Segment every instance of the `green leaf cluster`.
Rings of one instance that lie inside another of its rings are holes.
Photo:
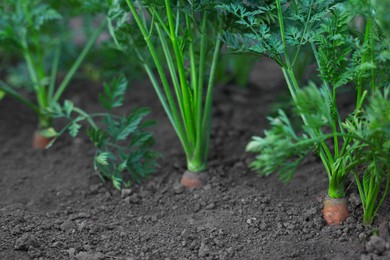
[[[55,137],[57,138],[67,132],[73,137],[77,136],[84,122],[88,123],[87,135],[96,148],[94,160],[94,167],[99,176],[103,180],[109,179],[117,189],[130,186],[134,183],[138,183],[155,171],[157,165],[156,160],[160,155],[152,149],[155,143],[153,135],[147,131],[150,127],[154,125],[154,121],[144,120],[150,113],[150,109],[142,108],[134,109],[129,115],[119,116],[115,115],[112,110],[123,105],[124,97],[128,83],[125,77],[121,76],[113,79],[110,83],[104,83],[103,92],[99,94],[99,99],[102,105],[107,111],[107,113],[88,113],[77,107],[71,101],[66,100],[62,106],[57,103],[53,103],[51,107],[47,109],[47,113],[54,118],[64,118],[70,122],[60,131],[55,133]]]
[[[148,115],[150,111],[147,109],[135,109],[129,116],[118,118],[113,117],[111,114],[106,115],[103,121],[104,128],[88,128],[87,134],[97,149],[94,161],[94,165],[95,169],[101,178],[111,180],[115,188],[119,189],[131,186],[134,182],[138,183],[155,171],[157,165],[156,160],[160,155],[151,148],[155,142],[151,133],[144,131],[151,125],[151,121],[143,121],[144,117]]]
[[[250,164],[251,168],[266,176],[276,172],[278,176],[283,182],[288,183],[294,175],[299,165],[310,152],[314,151],[317,145],[315,141],[305,134],[301,135],[296,132],[286,114],[280,109],[278,116],[274,118],[268,118],[272,129],[264,131],[264,137],[253,137],[252,141],[247,145],[246,150],[248,152],[257,153],[256,159]]]
[[[241,4],[223,5],[219,7],[233,15],[239,28],[244,30],[237,32],[230,28],[221,35],[229,47],[240,52],[251,52],[270,57],[280,65],[294,104],[294,114],[302,119],[302,128],[294,130],[291,123],[284,113],[280,111],[278,117],[270,119],[271,129],[264,132],[264,137],[254,137],[246,149],[259,154],[250,166],[265,176],[276,171],[284,182],[290,180],[298,165],[308,153],[312,151],[319,156],[323,163],[329,179],[328,195],[332,197],[344,197],[346,193],[345,183],[348,176],[354,171],[358,188],[361,195],[365,213],[365,223],[371,222],[382,202],[376,200],[384,182],[386,195],[388,188],[388,163],[389,159],[388,113],[389,102],[388,95],[390,80],[388,76],[388,59],[389,43],[385,40],[386,32],[381,27],[385,20],[377,6],[385,6],[375,1],[315,1],[311,0],[291,1],[276,0],[274,5],[260,6],[254,11]],[[296,73],[301,50],[310,50],[315,60],[321,84],[311,82],[305,87],[300,86]],[[338,110],[338,98],[340,90],[352,92],[356,97],[355,109],[344,117]],[[278,19],[275,23],[259,18],[264,11]]]

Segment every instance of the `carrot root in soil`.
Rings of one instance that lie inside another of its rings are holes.
[[[205,183],[205,179],[202,175],[201,173],[195,173],[188,171],[186,171],[183,175],[181,179],[181,185],[189,189],[195,189],[203,187]]]
[[[324,219],[328,225],[339,225],[345,220],[349,217],[350,213],[348,209],[348,203],[346,198],[331,198],[327,196],[324,201],[324,206],[322,211]]]
[[[54,139],[52,138],[46,137],[41,134],[39,130],[38,130],[34,132],[33,140],[33,144],[32,145],[34,149],[45,149],[49,143]]]

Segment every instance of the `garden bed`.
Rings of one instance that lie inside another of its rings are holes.
[[[326,194],[328,181],[321,162],[313,156],[305,160],[292,182],[286,186],[274,176],[263,178],[248,169],[247,164],[253,159],[244,150],[252,135],[259,134],[267,127],[266,117],[277,96],[285,91],[282,77],[276,65],[267,61],[260,62],[251,80],[257,84],[247,89],[240,89],[233,86],[217,86],[214,104],[214,121],[212,129],[208,184],[199,190],[189,191],[179,185],[180,176],[185,170],[185,158],[175,135],[161,107],[148,82],[133,83],[125,108],[146,105],[152,108],[152,118],[158,122],[154,129],[158,150],[163,153],[158,171],[140,185],[118,192],[109,184],[103,185],[93,170],[92,161],[94,149],[85,136],[76,139],[62,138],[51,148],[52,152],[32,150],[31,145],[31,135],[36,125],[33,115],[29,110],[8,98],[0,102],[0,259],[221,259],[357,259],[366,257],[366,249],[372,252],[371,256],[387,258],[386,245],[380,249],[382,241],[366,244],[372,234],[373,227],[362,226],[362,211],[356,191],[348,190],[352,216],[341,226],[326,226],[321,215],[321,201]],[[68,97],[87,111],[95,111],[99,107],[95,93],[98,86],[79,81],[67,93]],[[387,226],[388,204],[384,204],[375,224],[379,227],[380,234],[386,236],[388,232]]]

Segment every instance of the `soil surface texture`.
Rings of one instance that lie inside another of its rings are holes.
[[[64,135],[50,150],[39,151],[31,149],[31,139],[37,123],[32,112],[9,98],[2,99],[0,106],[0,260],[47,259],[75,259],[79,260],[106,259],[136,260],[141,259],[262,259],[390,259],[388,203],[384,205],[373,227],[362,226],[362,210],[356,190],[350,186],[348,197],[352,214],[342,226],[326,226],[321,214],[321,203],[326,194],[327,186],[327,177],[321,162],[314,156],[306,159],[289,185],[282,184],[275,176],[261,177],[246,166],[253,159],[253,155],[243,152],[252,135],[260,135],[268,125],[266,118],[278,96],[286,91],[282,77],[276,65],[268,61],[261,61],[252,75],[252,85],[247,90],[231,86],[216,86],[211,139],[211,146],[207,185],[198,190],[186,190],[180,186],[179,181],[185,170],[185,159],[178,141],[149,82],[133,82],[124,108],[118,112],[123,113],[135,106],[150,106],[152,110],[151,118],[158,122],[153,130],[157,143],[156,149],[163,154],[157,172],[140,185],[118,192],[108,183],[103,185],[93,170],[92,161],[95,150],[84,135],[74,139]],[[101,85],[78,81],[70,88],[66,96],[76,104],[91,113],[99,110],[96,93],[101,90]]]

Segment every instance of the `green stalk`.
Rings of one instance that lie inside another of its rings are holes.
[[[202,123],[202,130],[197,140],[196,147],[193,154],[192,158],[187,162],[188,169],[193,172],[199,172],[204,170],[207,166],[207,159],[208,155],[210,134],[211,126],[211,122],[212,102],[216,68],[217,65],[221,47],[222,44],[220,39],[217,37],[214,51],[213,56],[212,64],[210,70],[210,75],[207,89],[205,105]]]
[[[89,39],[82,51],[66,75],[64,79],[58,88],[56,92],[53,97],[52,101],[57,102],[64,92],[68,86],[69,83],[89,52],[94,45],[100,35],[103,31],[106,25],[106,20],[103,20],[103,21],[94,33]]]
[[[222,43],[218,36],[216,41],[214,53],[213,55],[213,59],[210,71],[210,75],[207,89],[205,105],[203,117],[202,128],[205,132],[204,140],[205,138],[205,147],[201,150],[205,151],[203,157],[206,162],[208,156],[209,146],[211,127],[212,102],[213,98],[213,92],[215,84],[215,75],[219,56]]]
[[[89,123],[92,127],[96,129],[98,128],[97,126],[90,115],[88,113],[81,109],[76,107],[72,107],[74,108],[72,110],[80,115],[89,122]]]
[[[176,59],[177,69],[179,73],[179,77],[182,90],[185,119],[184,122],[187,134],[191,145],[194,145],[196,141],[196,137],[191,102],[191,97],[189,92],[189,88],[186,77],[185,73],[184,60],[183,56],[179,47],[178,41],[175,29],[175,24],[173,18],[171,5],[169,0],[165,0],[166,13],[167,15],[170,32],[170,40],[171,40]]]
[[[155,64],[163,86],[169,107],[167,106],[164,107],[165,111],[171,119],[172,124],[174,127],[178,136],[181,141],[186,154],[190,154],[190,146],[186,135],[182,125],[180,121],[179,115],[171,92],[168,81],[165,75],[165,72],[157,54],[156,50],[152,42],[148,36],[148,34],[140,18],[134,5],[131,0],[126,0],[130,10],[141,32],[148,47],[150,53]],[[159,84],[153,84],[153,85],[159,95],[160,101],[162,101],[161,96],[160,96],[162,92],[159,88]],[[153,74],[149,69],[149,77]],[[158,83],[155,80],[154,83]]]
[[[193,38],[191,27],[191,23],[190,18],[188,15],[185,16],[186,20],[186,25],[189,30],[192,33],[189,33],[190,41],[189,50],[190,62],[191,80],[191,84],[192,88],[195,93],[194,95],[194,99],[197,100],[197,92],[194,90],[196,90],[198,85],[197,76],[197,70],[195,58],[195,52]]]
[[[43,69],[44,63],[39,41],[39,36],[34,29],[31,32],[32,36],[31,37],[33,41],[34,46],[36,50],[37,62],[34,62],[33,58],[26,39],[24,34],[21,40],[23,48],[23,54],[26,61],[31,80],[32,80],[35,92],[36,92],[37,100],[40,108],[43,109],[47,107],[48,103],[47,101],[46,88],[41,84],[43,79],[45,78],[45,74]],[[22,2],[23,11],[27,18],[29,26],[33,28],[33,23],[26,0]]]
[[[180,112],[181,112],[182,119],[185,120],[183,100],[183,98],[181,90],[180,85],[175,68],[174,62],[172,57],[171,52],[166,41],[165,37],[162,32],[158,24],[155,25],[164,54],[167,62],[169,73],[170,71],[171,78],[178,103]]]
[[[382,205],[384,201],[387,197],[387,195],[389,191],[390,182],[390,178],[388,170],[387,169],[386,177],[387,181],[386,179],[386,184],[384,193],[375,210],[373,214],[373,217],[375,217],[378,211]]]
[[[52,100],[56,83],[57,75],[59,66],[60,56],[60,48],[59,44],[56,48],[52,65],[50,78],[50,82],[48,90],[48,97],[51,101]]]
[[[285,56],[286,65],[287,65],[290,69],[291,65],[287,49],[287,47],[285,35],[285,30],[284,26],[283,15],[282,11],[281,4],[280,0],[276,0],[277,9],[278,15],[279,25],[281,33],[281,37],[283,45]]]
[[[0,90],[16,99],[17,100],[32,110],[37,114],[41,114],[40,113],[39,107],[34,104],[34,103],[30,101],[26,98],[22,96],[1,80],[0,81]]]
[[[344,178],[337,178],[337,176],[331,176],[333,177],[329,180],[328,195],[331,198],[344,198],[345,196],[345,187]]]
[[[204,150],[200,147],[202,140],[204,141],[205,136],[201,136],[205,133],[202,123],[202,117],[203,110],[202,106],[203,98],[204,76],[205,65],[206,57],[206,47],[207,41],[206,36],[207,15],[206,11],[203,15],[201,29],[200,51],[199,62],[199,69],[198,80],[196,81],[196,74],[193,80],[196,82],[198,83],[194,89],[195,94],[194,97],[194,102],[196,109],[197,107],[196,114],[196,125],[197,135],[196,142],[195,153],[199,153],[199,151]]]
[[[356,171],[353,171],[355,179],[356,185],[357,183],[358,192],[359,192],[363,207],[363,210],[366,204],[366,196],[365,191],[361,182],[359,179],[359,177]]]
[[[23,51],[23,55],[27,65],[27,67],[31,81],[32,81],[35,92],[38,92],[39,90],[39,86],[40,84],[37,73],[35,69],[35,65],[32,58],[26,39],[23,37],[21,41],[22,43]],[[42,102],[43,101],[39,99],[39,97],[38,96],[38,102]]]
[[[179,139],[182,145],[182,146],[187,158],[189,155],[189,149],[187,140],[185,135],[179,134],[182,129],[180,129],[181,125],[177,126],[175,120],[171,111],[168,103],[155,76],[154,76],[153,72],[149,66],[145,63],[144,62],[143,66],[148,76],[151,81],[152,85],[155,90],[162,105],[164,110],[166,113],[170,122],[178,136]]]

